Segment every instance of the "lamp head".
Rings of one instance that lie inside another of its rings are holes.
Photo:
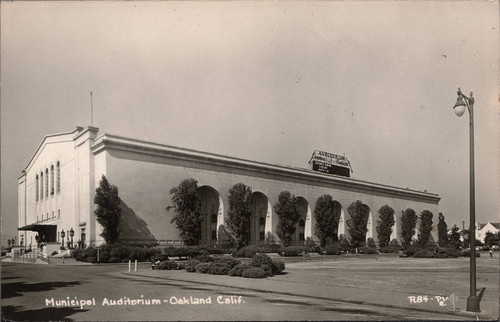
[[[457,99],[457,101],[453,108],[455,112],[456,115],[460,117],[461,116],[463,115],[465,111],[466,105],[464,101],[460,95]]]

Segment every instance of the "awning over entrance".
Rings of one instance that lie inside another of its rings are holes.
[[[18,228],[18,230],[23,231],[34,231],[38,233],[39,237],[39,242],[56,242],[57,236],[57,225],[47,225],[35,224],[31,224],[26,226]]]

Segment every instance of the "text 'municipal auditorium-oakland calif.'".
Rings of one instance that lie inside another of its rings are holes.
[[[200,240],[200,244],[212,244],[217,238],[218,226],[223,225],[227,214],[229,189],[236,183],[243,183],[252,188],[252,217],[250,231],[252,244],[262,242],[269,231],[279,241],[276,230],[278,220],[273,208],[281,191],[288,191],[298,197],[301,218],[297,224],[295,243],[301,243],[309,237],[318,240],[314,233],[315,220],[313,212],[316,199],[325,194],[330,194],[342,207],[341,215],[337,234],[349,237],[346,221],[350,218],[346,208],[353,202],[359,199],[370,208],[367,238],[371,237],[378,241],[375,230],[379,207],[387,204],[395,210],[396,221],[391,238],[399,239],[401,210],[412,208],[418,214],[424,210],[429,210],[437,216],[440,197],[435,194],[357,180],[344,175],[324,174],[325,164],[315,164],[309,169],[270,164],[197,151],[98,132],[98,127],[77,127],[74,131],[48,135],[44,138],[18,179],[18,241],[26,246],[36,246],[36,240],[48,244],[61,242],[61,232],[73,229],[75,241],[85,246],[98,245],[104,242],[100,236],[101,228],[94,215],[94,195],[102,175],[119,188],[119,195],[122,200],[122,215],[120,223],[120,240],[135,244],[182,245],[176,226],[170,222],[175,211],[165,209],[173,204],[169,191],[184,179],[193,178],[198,181],[204,221]]]

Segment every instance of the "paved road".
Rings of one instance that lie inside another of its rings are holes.
[[[2,263],[2,309],[3,317],[9,320],[117,320],[121,321],[156,320],[349,320],[385,320],[422,319],[457,320],[461,317],[407,311],[308,298],[275,294],[267,292],[258,292],[169,280],[126,276],[120,273],[128,270],[126,265],[105,265],[67,266]],[[63,305],[56,306],[59,300],[76,300],[90,302],[82,308]],[[144,304],[128,305],[107,305],[105,299],[111,304],[115,300],[144,300]],[[160,304],[146,305],[148,300],[159,300]],[[210,302],[210,304],[194,304],[195,300]],[[141,264],[140,269],[147,269],[149,264]],[[189,303],[182,304],[183,300]]]

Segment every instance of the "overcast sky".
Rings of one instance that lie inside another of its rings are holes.
[[[313,150],[318,149],[347,156],[352,165],[354,178],[384,184],[436,193],[442,197],[440,208],[449,224],[468,225],[469,165],[468,116],[458,118],[453,112],[457,88],[461,86],[465,94],[474,91],[475,102],[477,219],[499,222],[499,134],[500,116],[498,106],[499,1],[342,1],[144,2],[9,2],[1,1],[1,189],[2,239],[14,236],[17,226],[17,179],[45,135],[90,125],[90,91],[94,92],[94,125],[104,132],[258,161],[305,168]]]

